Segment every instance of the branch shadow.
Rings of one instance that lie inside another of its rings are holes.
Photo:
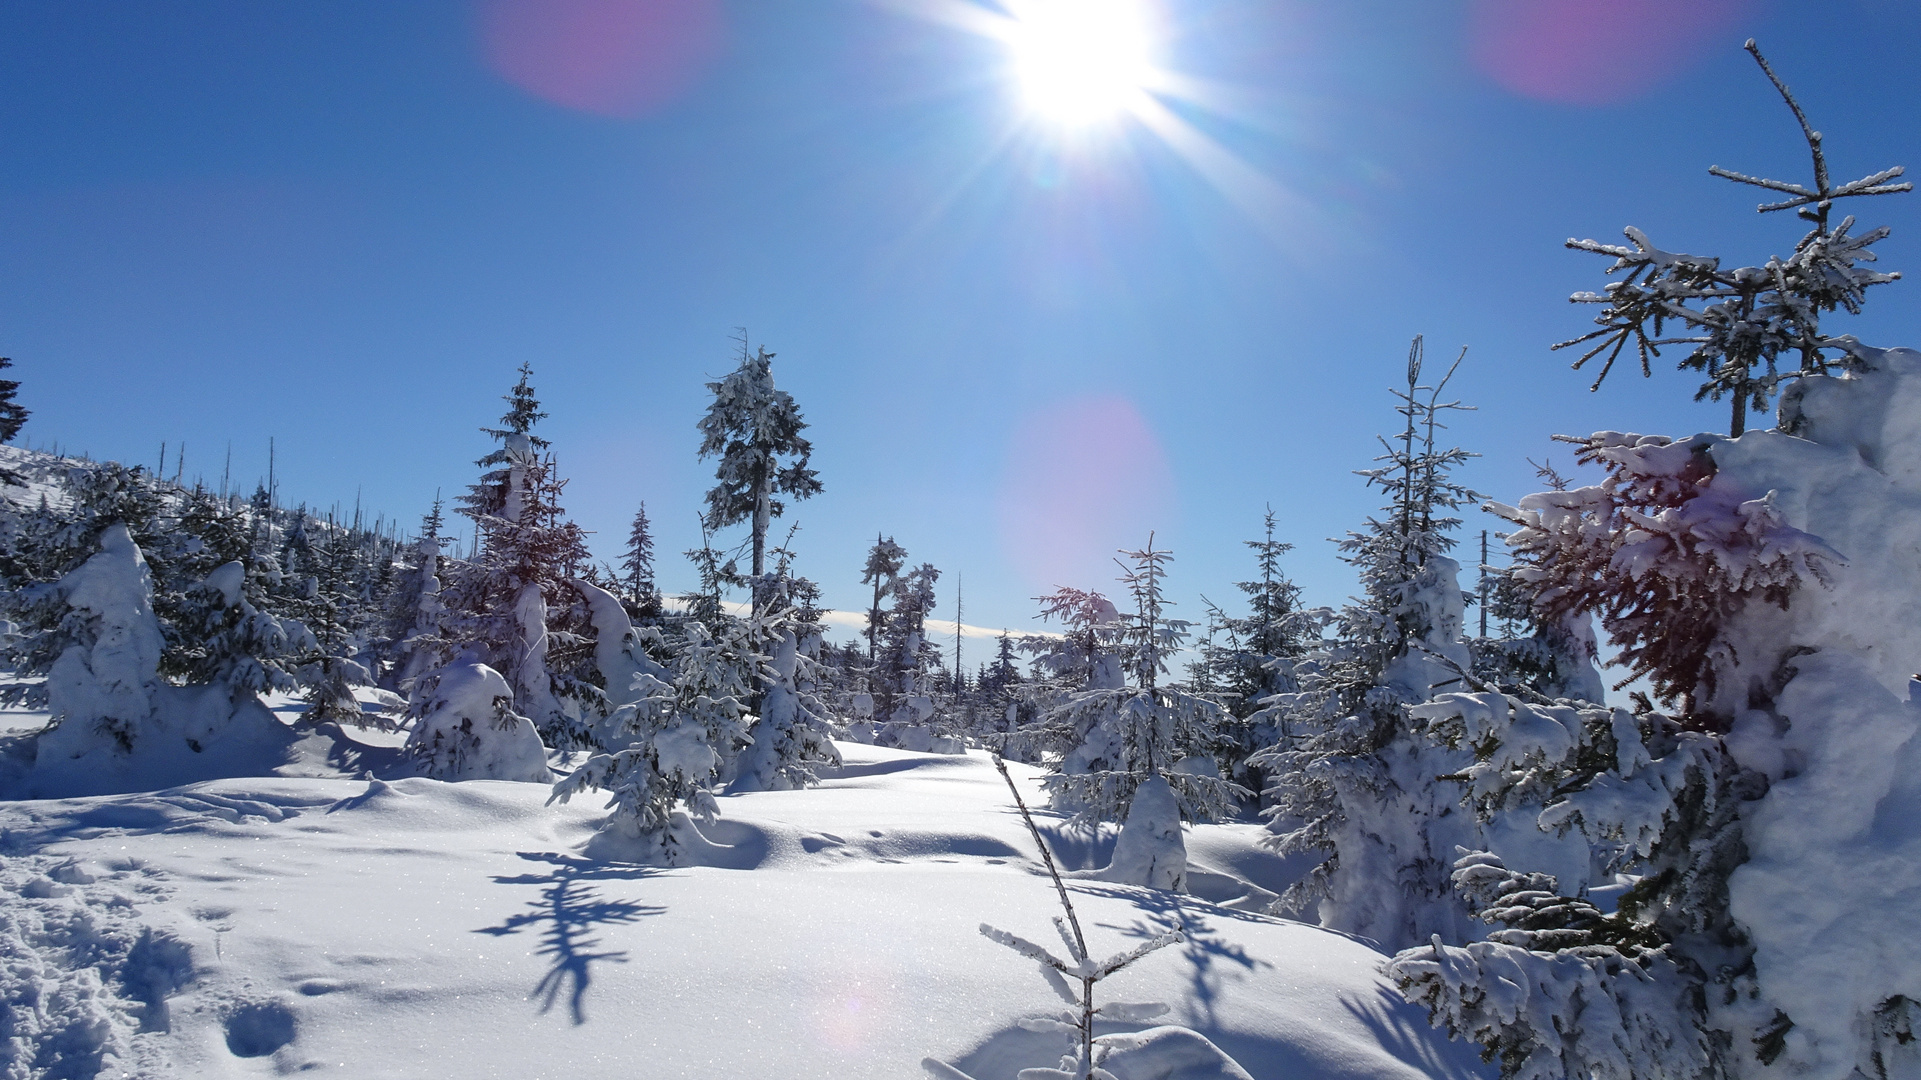
[[[1273,964],[1253,958],[1244,947],[1227,939],[1216,927],[1217,921],[1272,923],[1271,918],[1224,908],[1180,894],[1149,889],[1102,885],[1081,881],[1069,885],[1073,891],[1126,901],[1144,912],[1144,917],[1128,925],[1098,924],[1131,939],[1147,940],[1173,930],[1181,931],[1185,939],[1182,949],[1190,969],[1187,1026],[1206,1031],[1219,1031],[1217,1005],[1225,973],[1237,968],[1250,974]]]
[[[1344,996],[1341,1002],[1344,1009],[1366,1027],[1384,1049],[1396,1057],[1437,1080],[1484,1080],[1494,1072],[1481,1056],[1481,1047],[1469,1040],[1453,1037],[1444,1043],[1433,1038],[1430,1026],[1422,1021],[1421,1010],[1390,990],[1382,987],[1367,1001]]]
[[[473,931],[499,937],[516,934],[530,926],[542,926],[542,944],[536,953],[551,959],[551,966],[528,996],[540,999],[542,1014],[551,1010],[565,991],[573,1024],[585,1024],[584,999],[591,982],[594,962],[625,963],[626,951],[595,951],[601,941],[589,932],[599,925],[625,925],[665,911],[665,907],[602,898],[590,882],[645,879],[661,872],[656,868],[600,861],[550,852],[517,852],[521,859],[550,866],[548,872],[493,876],[495,884],[545,886],[529,911],[511,916],[498,925]]]

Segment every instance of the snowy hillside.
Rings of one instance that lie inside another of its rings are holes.
[[[938,757],[843,743],[848,764],[813,790],[728,797],[698,866],[673,870],[589,861],[577,853],[602,815],[588,800],[550,809],[544,784],[267,778],[219,781],[147,794],[7,804],[1,811],[5,999],[39,1004],[16,1011],[7,1076],[130,1076],[236,1077],[310,1071],[352,1077],[911,1077],[930,1054],[986,1080],[1057,1061],[1066,1037],[1021,1031],[1016,1021],[1059,1008],[1033,967],[978,935],[981,920],[1037,938],[1058,908],[1005,787],[981,754]],[[1261,1078],[1462,1077],[1482,1075],[1468,1046],[1446,1043],[1379,975],[1380,953],[1339,934],[1172,894],[1086,881],[1072,886],[1095,949],[1111,951],[1173,926],[1189,936],[1112,980],[1116,996],[1170,1003],[1169,1021],[1194,1027]],[[1285,885],[1283,864],[1252,846],[1253,826],[1199,826],[1190,840],[1200,891],[1224,900]],[[1101,853],[1067,842],[1066,858],[1104,862]],[[1033,798],[1039,772],[1014,766]]]

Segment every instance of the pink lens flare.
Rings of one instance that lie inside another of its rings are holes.
[[[1749,0],[1473,0],[1467,37],[1475,64],[1506,90],[1536,99],[1586,105],[1616,104],[1639,96],[1680,73],[1734,27],[1752,6]],[[1729,37],[1728,48],[1738,47],[1740,41]]]
[[[478,12],[483,45],[493,70],[515,85],[552,104],[610,117],[636,117],[658,109],[686,91],[719,51],[726,33],[720,0],[480,0]]]
[[[1065,585],[1111,593],[1117,570],[1112,559],[1118,549],[1139,547],[1152,529],[1166,530],[1171,525],[1176,501],[1173,475],[1160,441],[1132,401],[1110,396],[1067,400],[1024,417],[1011,437],[999,498],[1000,533],[1005,555],[1037,593]]]

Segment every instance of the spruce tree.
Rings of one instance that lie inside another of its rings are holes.
[[[1453,894],[1447,875],[1453,844],[1475,842],[1474,830],[1450,810],[1456,793],[1436,780],[1464,763],[1408,724],[1405,707],[1462,687],[1470,660],[1462,639],[1465,596],[1458,585],[1458,564],[1443,554],[1453,545],[1454,510],[1476,496],[1451,476],[1471,454],[1439,445],[1442,414],[1465,406],[1440,397],[1461,359],[1433,386],[1422,384],[1423,342],[1417,336],[1409,351],[1405,389],[1394,390],[1404,429],[1363,476],[1387,495],[1385,510],[1339,544],[1344,559],[1359,571],[1364,593],[1338,613],[1336,638],[1295,666],[1301,690],[1279,696],[1266,716],[1290,731],[1293,740],[1257,755],[1254,763],[1270,771],[1267,814],[1277,832],[1270,843],[1285,854],[1318,854],[1321,863],[1281,898],[1280,910],[1302,912],[1318,902],[1322,924],[1398,947],[1441,931],[1451,937],[1464,932],[1468,912]]]
[[[1120,820],[1141,784],[1158,777],[1170,785],[1183,820],[1209,820],[1230,812],[1245,790],[1203,770],[1175,767],[1209,754],[1224,716],[1217,703],[1164,682],[1168,657],[1182,647],[1189,623],[1167,617],[1163,580],[1173,552],[1154,548],[1151,534],[1146,548],[1121,553],[1127,560],[1123,579],[1136,605],[1133,617],[1106,624],[1117,632],[1096,647],[1118,661],[1119,683],[1108,677],[1108,664],[1096,661],[1084,688],[1070,695],[1043,718],[1046,738],[1059,756],[1044,784],[1056,804],[1087,821]],[[1086,634],[1099,625],[1095,616],[1072,616]],[[1081,611],[1100,611],[1096,604],[1081,604]]]
[[[823,490],[814,470],[808,468],[812,444],[799,433],[807,427],[790,394],[775,388],[770,364],[775,355],[761,347],[751,354],[743,334],[738,368],[727,376],[706,385],[715,399],[697,426],[702,436],[700,458],[718,457],[716,486],[706,494],[705,526],[713,532],[743,522],[750,522],[751,574],[756,608],[761,604],[761,581],[766,571],[767,535],[771,520],[786,510],[780,495],[803,500]]]
[[[1809,185],[1758,178],[1712,165],[1710,174],[1788,197],[1759,206],[1760,213],[1789,210],[1811,225],[1787,258],[1771,257],[1764,265],[1722,269],[1719,258],[1660,250],[1639,228],[1624,230],[1630,246],[1570,239],[1565,246],[1614,258],[1607,272],[1621,276],[1599,293],[1574,293],[1572,302],[1602,305],[1595,330],[1553,346],[1558,349],[1591,344],[1573,366],[1577,369],[1596,357],[1606,354],[1592,388],[1597,390],[1629,343],[1634,345],[1645,377],[1663,345],[1693,346],[1678,366],[1706,376],[1694,399],[1731,397],[1730,436],[1742,435],[1748,411],[1762,412],[1783,381],[1858,365],[1853,336],[1834,337],[1822,331],[1822,315],[1840,309],[1857,315],[1868,287],[1896,280],[1899,275],[1870,270],[1860,264],[1877,260],[1870,247],[1890,233],[1884,225],[1853,236],[1854,217],[1830,222],[1835,200],[1911,191],[1911,182],[1890,183],[1905,172],[1899,165],[1838,186],[1832,183],[1820,133],[1812,128],[1799,104],[1750,39],[1745,46],[1796,118],[1811,155],[1813,178]]]
[[[633,618],[650,618],[659,616],[661,606],[654,580],[654,543],[644,502],[637,509],[631,525],[621,566],[623,573],[621,580],[629,613]]]
[[[18,380],[0,379],[0,444],[11,443],[25,423],[31,412],[15,401],[19,385]],[[0,484],[24,485],[24,479],[11,469],[0,468]],[[10,367],[14,363],[10,358],[0,357],[0,371]]]
[[[860,582],[872,586],[872,600],[866,615],[867,658],[870,667],[879,663],[879,641],[885,631],[887,613],[882,605],[898,585],[898,577],[908,554],[890,537],[884,537],[877,534],[875,543],[869,552]]]
[[[480,661],[500,672],[515,691],[514,711],[531,719],[547,745],[569,748],[593,745],[593,727],[608,708],[604,692],[572,671],[592,648],[580,625],[556,625],[551,615],[574,610],[579,595],[567,585],[587,560],[584,530],[567,519],[558,499],[566,483],[557,476],[553,457],[539,454],[548,443],[531,432],[542,416],[524,364],[500,428],[483,429],[502,444],[478,463],[491,468],[463,499],[462,512],[474,520],[481,544],[477,558],[464,567],[449,598],[458,615],[452,628]]]

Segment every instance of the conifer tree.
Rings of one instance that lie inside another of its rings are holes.
[[[31,413],[15,400],[19,385],[18,380],[0,379],[0,444],[12,443]],[[0,484],[22,485],[24,481],[15,471],[0,468]],[[0,357],[0,372],[12,366],[13,362],[10,358]]]
[[[460,614],[455,628],[480,661],[502,674],[515,691],[514,711],[531,719],[546,744],[570,749],[593,744],[592,728],[608,707],[604,693],[571,670],[592,649],[579,625],[553,625],[549,611],[573,611],[579,596],[567,583],[577,576],[587,557],[583,529],[567,519],[558,499],[566,483],[557,476],[553,459],[538,453],[548,443],[532,434],[532,427],[542,416],[524,364],[500,428],[483,429],[502,443],[478,464],[495,467],[463,499],[462,511],[474,520],[480,541],[479,555],[460,574],[452,599]]]
[[[748,738],[749,700],[756,692],[766,627],[756,619],[729,619],[712,628],[693,618],[680,623],[681,640],[670,681],[642,676],[645,692],[639,701],[617,708],[609,723],[620,732],[623,749],[596,755],[555,785],[552,799],[563,803],[590,790],[609,791],[611,814],[602,832],[624,848],[623,857],[674,864],[688,839],[673,827],[681,808],[698,820],[712,821],[719,811],[711,789]]]
[[[386,636],[391,660],[390,678],[393,688],[407,694],[417,677],[451,659],[450,645],[445,636],[446,607],[443,598],[443,562],[447,540],[440,534],[444,524],[441,500],[437,495],[430,511],[423,518],[419,536],[414,543],[411,564],[404,569],[388,603]]]
[[[887,613],[882,605],[898,585],[898,577],[908,554],[890,537],[877,536],[875,543],[869,552],[860,582],[872,586],[872,601],[866,615],[866,635],[868,647],[868,661],[870,666],[879,664],[879,641],[885,631]]]
[[[1635,345],[1644,375],[1651,375],[1651,361],[1665,344],[1694,346],[1678,365],[1706,376],[1694,399],[1731,397],[1730,436],[1741,436],[1748,411],[1761,412],[1784,381],[1858,364],[1853,336],[1830,337],[1821,327],[1822,315],[1841,309],[1857,315],[1868,287],[1896,280],[1900,275],[1870,270],[1860,264],[1877,260],[1870,247],[1890,233],[1885,225],[1853,236],[1854,217],[1830,223],[1835,200],[1911,191],[1911,182],[1890,183],[1905,172],[1899,165],[1838,186],[1832,183],[1820,133],[1812,128],[1799,104],[1750,39],[1745,46],[1792,112],[1808,145],[1814,170],[1811,186],[1765,179],[1711,166],[1710,174],[1788,197],[1758,207],[1764,213],[1790,209],[1812,226],[1787,258],[1771,257],[1765,265],[1722,269],[1719,258],[1662,251],[1638,228],[1624,230],[1630,246],[1570,239],[1566,247],[1613,257],[1608,273],[1621,275],[1601,293],[1575,293],[1572,302],[1602,305],[1595,330],[1554,346],[1559,349],[1595,343],[1572,365],[1578,369],[1597,356],[1606,355],[1592,388],[1597,389],[1628,344]]]
[[[623,572],[622,583],[629,612],[634,618],[651,618],[659,615],[661,607],[654,580],[654,543],[644,502],[637,509],[631,525],[623,559],[620,565]]]
[[[1457,940],[1467,924],[1467,913],[1446,877],[1454,843],[1475,844],[1478,836],[1451,808],[1456,793],[1436,781],[1464,763],[1408,725],[1404,707],[1462,687],[1470,660],[1462,639],[1465,596],[1458,585],[1458,564],[1443,554],[1453,545],[1454,510],[1475,496],[1451,475],[1470,454],[1438,443],[1442,414],[1465,406],[1439,398],[1461,359],[1434,386],[1422,385],[1423,339],[1416,337],[1410,349],[1405,390],[1394,390],[1404,429],[1363,476],[1388,496],[1384,512],[1340,543],[1344,559],[1359,570],[1364,594],[1340,610],[1336,638],[1295,667],[1301,690],[1279,696],[1268,715],[1291,730],[1293,741],[1257,755],[1255,763],[1270,770],[1267,814],[1277,831],[1271,842],[1280,852],[1321,855],[1323,861],[1280,899],[1281,910],[1301,912],[1318,902],[1322,924],[1400,947],[1439,931]]]
[[[743,522],[750,522],[750,576],[754,584],[756,606],[760,605],[760,582],[766,571],[767,535],[771,520],[786,510],[780,495],[803,500],[823,490],[814,470],[808,468],[812,444],[799,433],[807,427],[790,394],[775,388],[770,365],[774,355],[761,346],[751,356],[743,333],[737,370],[707,385],[715,400],[697,425],[702,436],[700,458],[718,457],[717,485],[707,493],[706,528],[715,531]]]
[[[1230,811],[1245,790],[1203,770],[1175,767],[1209,750],[1224,716],[1217,703],[1163,683],[1168,656],[1182,645],[1189,623],[1166,617],[1163,579],[1173,552],[1154,548],[1151,535],[1146,548],[1121,553],[1128,560],[1123,578],[1136,604],[1133,618],[1118,622],[1119,635],[1113,651],[1126,680],[1115,686],[1097,662],[1086,687],[1068,698],[1044,718],[1048,740],[1061,756],[1044,783],[1056,805],[1088,821],[1119,820],[1135,800],[1136,791],[1151,781],[1170,788],[1169,804],[1179,806],[1176,822],[1210,820]],[[1096,616],[1079,616],[1084,633],[1098,625]],[[1098,611],[1098,605],[1083,603],[1081,609]]]
[[[887,722],[910,726],[921,725],[931,718],[933,710],[928,679],[929,669],[939,665],[939,649],[926,639],[925,622],[935,603],[934,585],[941,571],[925,563],[897,577],[890,591],[893,603],[886,615],[881,653],[873,674],[876,717]]]

